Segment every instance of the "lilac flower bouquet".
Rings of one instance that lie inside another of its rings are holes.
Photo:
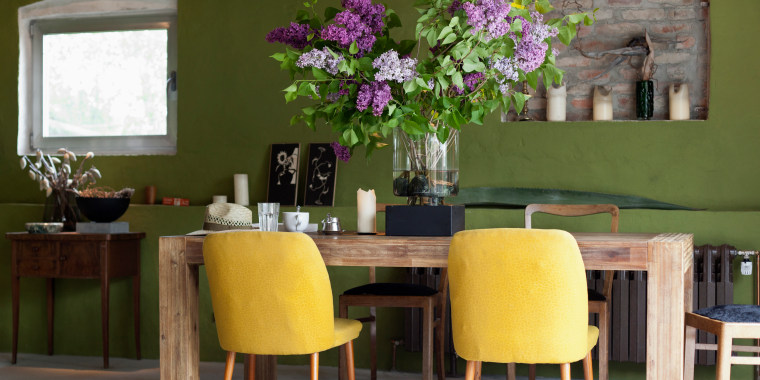
[[[541,77],[546,87],[562,81],[563,71],[555,66],[556,49],[552,49],[553,37],[566,45],[573,39],[580,23],[591,25],[594,14],[580,13],[544,21],[543,15],[553,9],[549,0],[433,0],[418,0],[415,5],[420,15],[417,21],[414,39],[395,41],[390,36],[390,30],[401,25],[398,15],[392,10],[368,0],[342,0],[341,9],[326,7],[323,19],[316,12],[316,0],[306,0],[306,10],[301,10],[289,26],[276,28],[266,36],[267,41],[288,45],[285,52],[272,55],[295,81],[284,90],[287,103],[303,96],[314,101],[291,120],[292,124],[303,122],[315,130],[318,120],[323,120],[339,135],[336,150],[343,159],[350,157],[346,151],[364,145],[368,155],[377,148],[387,145],[384,140],[398,128],[413,140],[432,135],[443,143],[466,123],[482,124],[485,115],[500,108],[507,111],[511,105],[521,111],[527,96],[515,89],[515,83],[525,81],[535,89]]]

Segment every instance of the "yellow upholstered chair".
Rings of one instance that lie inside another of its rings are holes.
[[[331,285],[324,262],[313,240],[304,234],[279,232],[238,231],[209,234],[204,241],[203,252],[219,339],[221,347],[228,352],[225,379],[231,379],[236,351],[250,355],[246,358],[253,368],[254,355],[288,355],[311,354],[311,379],[317,379],[318,352],[346,344],[348,379],[354,380],[353,350],[352,342],[361,332],[361,322],[334,317]],[[252,368],[247,377],[253,379]]]
[[[482,362],[515,363],[560,363],[561,380],[570,380],[570,363],[583,359],[585,380],[593,379],[590,352],[598,339],[598,328],[588,325],[588,309],[585,270],[577,243],[570,233],[556,230],[504,229],[459,231],[452,239],[448,260],[452,324],[454,345],[458,355],[467,361],[466,380],[478,379]]]
[[[608,363],[609,359],[611,311],[611,299],[614,271],[604,271],[604,281],[601,293],[595,290],[588,289],[588,299],[589,313],[599,315],[598,325],[600,331],[599,342],[599,380],[609,380],[609,368]],[[606,213],[611,214],[611,232],[618,233],[619,215],[619,208],[612,204],[529,204],[525,210],[525,228],[531,228],[531,216],[535,213],[544,213],[562,216],[582,216]],[[529,380],[535,380],[535,366],[531,366]]]

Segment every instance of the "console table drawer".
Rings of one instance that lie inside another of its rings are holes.
[[[25,276],[53,276],[57,274],[58,270],[58,259],[54,244],[43,242],[31,242],[28,244],[21,244],[17,257],[17,267],[18,275]]]

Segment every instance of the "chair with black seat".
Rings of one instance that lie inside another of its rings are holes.
[[[369,283],[345,291],[339,298],[339,317],[348,318],[348,307],[369,307],[369,316],[356,319],[364,323],[369,323],[370,339],[370,360],[371,380],[377,380],[376,307],[387,307],[418,308],[422,309],[422,376],[424,380],[432,380],[432,369],[434,350],[438,379],[442,380],[446,377],[443,369],[444,357],[444,339],[445,313],[447,294],[447,272],[445,268],[441,269],[439,286],[437,290],[423,285],[403,283],[377,283],[375,267],[369,267]],[[377,212],[385,212],[385,204],[377,204]],[[341,356],[341,368],[343,364],[344,357]]]
[[[588,305],[589,313],[599,315],[599,356],[598,360],[599,366],[599,380],[609,380],[608,362],[609,356],[609,346],[611,298],[614,271],[604,271],[604,280],[602,293],[592,289],[588,289]],[[536,212],[562,216],[584,216],[605,213],[611,214],[611,232],[618,233],[619,209],[616,205],[608,204],[581,204],[577,205],[565,204],[529,204],[525,210],[525,228],[532,228],[531,217]],[[529,376],[531,380],[535,380],[535,365],[531,365]]]
[[[730,380],[731,364],[739,364],[760,366],[760,357],[748,356],[733,356],[731,351],[760,353],[760,347],[752,346],[733,345],[733,338],[745,338],[760,339],[760,305],[749,305],[733,304],[731,305],[718,305],[691,312],[685,312],[685,349],[684,380],[690,380],[694,378],[695,349],[706,350],[717,350],[716,375],[716,380]],[[696,343],[696,329],[702,330],[717,336],[717,344],[710,344]]]

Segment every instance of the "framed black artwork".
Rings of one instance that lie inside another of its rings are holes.
[[[330,143],[309,143],[308,165],[305,190],[304,205],[309,206],[334,206],[335,189],[337,168],[337,158],[333,149]]]
[[[296,205],[300,144],[296,143],[290,143],[288,144],[272,144],[271,147],[268,179],[267,202],[275,202],[285,206],[292,206]]]

